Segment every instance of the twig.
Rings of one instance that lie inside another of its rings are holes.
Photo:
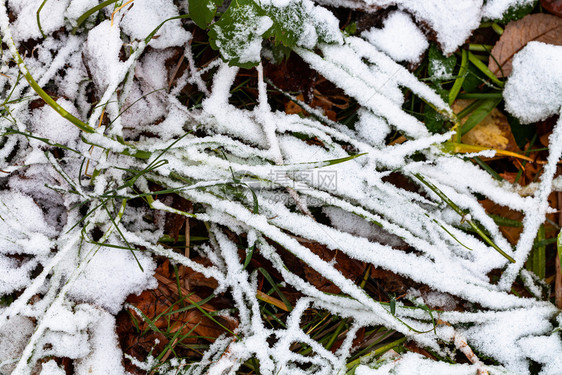
[[[181,66],[186,55],[182,54],[178,62],[175,67],[170,79],[168,86],[168,92],[170,92],[172,86],[174,81],[175,81],[177,73],[178,73]]]
[[[456,348],[462,352],[467,358],[470,362],[477,366],[477,375],[489,375],[488,371],[485,368],[483,363],[479,359],[470,347],[467,342],[465,338],[459,333],[455,331],[454,339],[454,343]]]

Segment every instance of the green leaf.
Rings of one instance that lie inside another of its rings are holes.
[[[294,1],[285,6],[262,6],[267,15],[272,19],[274,23],[268,35],[274,37],[276,41],[283,43],[286,47],[293,47],[298,46],[311,49],[318,43],[339,43],[343,37],[341,32],[334,33],[331,26],[328,21],[311,17],[309,9],[306,9],[303,1]]]
[[[307,21],[307,15],[304,10],[301,3],[293,2],[288,5],[289,6],[281,7],[270,6],[265,8],[267,14],[274,22],[272,27],[269,31],[268,36],[274,37],[276,41],[281,42],[284,46],[291,47],[295,47],[298,41],[305,29],[305,21]]]
[[[230,6],[220,19],[220,20],[213,24],[208,34],[211,46],[214,50],[219,50],[222,56],[229,64],[245,68],[249,68],[259,65],[262,37],[272,26],[272,22],[270,18],[266,16],[265,11],[258,6],[253,0],[235,0]]]
[[[486,81],[486,76],[478,69],[474,65],[470,64],[469,65],[467,70],[467,74],[462,84],[462,88],[468,93],[480,92],[479,87],[482,83]]]
[[[343,42],[342,32],[337,29],[333,31],[332,19],[325,19],[321,17],[312,17],[310,9],[306,8],[303,2],[291,2],[285,6],[262,5],[258,2],[250,0],[234,0],[218,22],[213,24],[209,33],[211,47],[221,52],[222,57],[232,65],[248,68],[258,65],[260,58],[261,43],[264,38],[273,38],[275,42],[289,48],[299,47],[312,49],[319,43],[326,43],[331,44]]]
[[[243,269],[246,269],[250,262],[252,257],[255,250],[255,245],[252,245],[252,246],[248,248],[246,256],[243,267]]]
[[[189,1],[188,6],[188,10],[190,18],[194,21],[197,26],[203,29],[206,29],[213,19],[215,15],[218,6],[222,5],[223,0],[198,0],[194,1]]]
[[[281,43],[273,42],[270,47],[273,55],[273,61],[275,64],[280,63],[289,59],[292,50],[288,47],[284,45]]]
[[[426,104],[424,107],[424,122],[428,130],[432,133],[442,133],[445,129],[446,117],[439,113],[434,107],[430,105],[426,102]],[[430,86],[434,91],[440,95],[443,100],[447,100],[449,92],[442,87],[441,83],[434,82]]]
[[[449,93],[448,102],[450,106],[452,106],[460,91],[464,82],[465,78],[468,73],[468,55],[466,50],[462,50],[461,55],[461,65],[456,79],[452,88]]]
[[[445,123],[445,118],[440,114],[432,107],[428,105],[424,105],[424,122],[428,130],[432,133],[440,133],[443,131]]]
[[[518,20],[529,14],[534,8],[537,4],[538,0],[535,0],[533,3],[521,6],[516,4],[512,6],[504,13],[502,18],[497,20],[499,22],[505,24],[509,23],[509,22]]]
[[[498,85],[498,86],[503,88],[504,84],[504,83],[497,78],[494,73],[490,70],[486,64],[485,64],[469,51],[468,54],[469,61],[485,75],[492,81]]]
[[[349,36],[355,35],[357,31],[357,22],[352,22],[345,27],[344,32]]]
[[[74,35],[79,27],[93,14],[97,12],[107,6],[112,4],[116,2],[118,0],[107,0],[91,8],[79,17],[76,22],[76,26],[73,28],[72,33]]]
[[[479,100],[479,105],[474,110],[460,129],[461,135],[464,135],[478,124],[491,113],[494,108],[501,102],[501,98],[495,98],[493,99],[485,99]]]
[[[546,249],[544,245],[536,247],[533,248],[527,261],[526,268],[540,278],[543,279],[545,278],[545,253]],[[543,224],[539,228],[535,242],[539,242],[545,240],[545,229]]]
[[[429,49],[428,53],[429,61],[428,69],[428,73],[431,79],[435,81],[449,80],[453,77],[453,73],[457,63],[457,60],[455,56],[446,57],[443,55],[435,44],[432,44]]]

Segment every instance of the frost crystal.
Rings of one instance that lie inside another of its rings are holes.
[[[445,358],[462,352],[472,363],[451,365],[426,359],[415,353],[359,364],[354,373],[366,375],[384,373],[411,374],[416,373],[471,374],[477,372],[530,374],[530,362],[542,364],[544,374],[559,374],[562,346],[555,324],[558,311],[550,302],[540,300],[541,286],[527,271],[521,272],[549,208],[548,196],[561,182],[553,177],[562,152],[562,119],[558,121],[549,140],[549,155],[540,180],[525,191],[499,182],[477,166],[441,147],[452,134],[431,134],[423,122],[404,109],[405,93],[420,98],[443,117],[455,122],[455,115],[440,95],[398,63],[418,61],[428,45],[425,36],[431,27],[444,54],[455,52],[484,18],[493,18],[523,1],[311,0],[233,1],[228,11],[234,23],[213,23],[214,42],[221,55],[199,67],[202,53],[189,20],[175,18],[187,7],[171,0],[139,0],[121,9],[106,7],[71,33],[81,15],[100,1],[0,1],[0,27],[5,45],[0,80],[2,102],[0,162],[0,294],[9,302],[0,309],[0,372],[61,374],[64,370],[52,358],[70,358],[77,374],[126,374],[114,316],[125,308],[139,322],[143,320],[142,310],[125,302],[127,297],[158,286],[153,274],[163,258],[212,280],[215,294],[225,293],[232,300],[232,311],[213,311],[213,318],[236,321],[235,336],[224,334],[209,344],[197,364],[176,357],[162,365],[159,353],[143,359],[129,357],[129,362],[147,371],[217,374],[235,374],[246,361],[258,359],[261,374],[344,374],[357,332],[364,327],[383,325]],[[331,120],[324,112],[282,92],[311,116],[274,111],[269,86],[262,48],[270,35],[283,40],[305,65],[343,91],[358,107],[355,126]],[[514,59],[514,71],[505,89],[506,108],[527,123],[561,113],[562,48],[532,42]],[[381,304],[341,271],[337,256],[403,277],[432,291],[409,289],[413,306]],[[259,254],[297,295],[282,327],[263,319],[257,274],[240,254]],[[337,18],[319,3],[354,8],[396,7],[381,29],[371,29],[359,37],[341,33]],[[206,225],[209,241],[191,247],[202,262],[164,245],[166,217],[183,215]],[[349,322],[335,351],[328,350],[301,328],[311,310],[325,310]],[[514,249],[480,203],[483,198],[523,214],[524,229]],[[252,66],[255,101],[244,107],[231,97],[243,73],[236,65]],[[325,292],[287,264],[286,252],[327,280],[336,292]],[[519,274],[538,298],[520,297],[508,291]],[[468,232],[466,221],[477,222],[489,237],[489,242]],[[190,212],[176,207],[171,192],[192,203]],[[43,106],[37,92],[40,85],[56,99]],[[470,349],[496,361],[499,366],[485,366]],[[19,58],[26,42],[34,44],[34,52]],[[40,18],[45,38],[39,33],[36,10],[44,3]],[[294,350],[297,345],[309,347],[310,356]],[[320,256],[310,244],[318,247],[334,257]],[[394,144],[388,144],[389,135],[404,135]],[[501,271],[499,282],[490,281],[490,273]],[[445,195],[459,210],[453,210],[442,200]],[[22,77],[36,80],[35,91]],[[405,180],[404,186],[391,180],[398,175]],[[511,264],[497,249],[516,261]]]

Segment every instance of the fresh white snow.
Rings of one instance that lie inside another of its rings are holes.
[[[265,0],[243,9],[254,29],[241,29],[228,44],[218,46],[225,54],[234,49],[240,62],[260,62],[262,57],[262,35],[273,26],[273,19],[255,11],[256,7],[301,7],[307,19],[294,51],[312,68],[359,103],[355,130],[327,118],[320,110],[301,105],[314,116],[304,117],[272,111],[262,64],[256,67],[258,102],[253,109],[237,108],[229,98],[239,70],[218,59],[198,67],[190,32],[185,30],[186,20],[168,20],[148,44],[143,41],[162,22],[186,11],[171,0],[137,0],[117,12],[111,24],[112,5],[100,11],[105,20],[95,24],[93,15],[74,36],[70,34],[81,14],[100,3],[96,0],[47,0],[39,16],[46,39],[41,36],[35,14],[42,0],[0,2],[0,26],[5,44],[0,81],[2,101],[10,99],[9,114],[0,119],[0,132],[13,128],[70,148],[56,158],[49,143],[22,135],[3,136],[0,152],[0,295],[18,292],[17,299],[0,310],[0,372],[62,374],[64,370],[50,357],[70,357],[77,374],[125,374],[115,328],[115,315],[123,309],[126,297],[155,287],[156,256],[166,257],[218,281],[217,293],[229,291],[237,311],[239,339],[217,338],[189,374],[234,374],[246,359],[258,357],[262,374],[335,374],[344,370],[356,331],[365,326],[384,325],[444,357],[473,349],[496,360],[500,366],[486,367],[478,360],[462,366],[433,361],[412,353],[358,366],[355,374],[473,374],[477,372],[529,374],[530,360],[543,364],[543,374],[558,374],[562,347],[554,322],[559,312],[551,303],[508,293],[518,274],[537,292],[534,277],[520,273],[548,207],[548,195],[561,184],[553,178],[562,152],[562,120],[558,121],[550,138],[549,157],[540,180],[526,191],[497,181],[466,159],[445,153],[439,148],[452,134],[430,134],[423,123],[403,110],[405,88],[454,121],[454,114],[442,97],[400,64],[418,62],[429,44],[426,37],[431,27],[444,54],[452,54],[484,19],[498,19],[512,6],[526,5],[528,0],[451,1],[387,0]],[[535,122],[560,113],[562,105],[562,48],[533,41],[515,56],[513,72],[504,89],[506,109],[524,122]],[[431,294],[412,289],[407,294],[419,305],[445,306],[435,328],[426,311],[397,305],[394,314],[302,243],[304,238],[378,268],[389,270],[431,288]],[[198,204],[196,218],[209,224],[212,240],[194,250],[210,259],[207,267],[156,243],[163,233],[163,212],[181,213],[160,200],[149,201],[150,207],[130,207],[126,201],[140,193],[150,194],[149,181],[176,190],[181,196]],[[256,293],[257,277],[242,266],[237,246],[223,228],[246,237],[284,278],[285,283],[304,294],[291,311],[285,328],[274,329],[262,319]],[[326,309],[353,322],[341,347],[333,354],[299,328],[306,309]],[[381,29],[371,29],[359,36],[344,36],[335,17],[323,5],[371,9],[396,5]],[[524,231],[514,249],[479,203],[481,196],[524,214]],[[39,97],[19,75],[28,69],[41,87],[57,87],[56,103],[97,130],[87,135],[46,105],[29,109],[29,102]],[[341,288],[343,295],[326,294],[288,269],[271,241],[284,247]],[[457,228],[469,216],[485,227],[494,243],[516,259],[513,265],[482,240]],[[23,56],[26,67],[8,63],[23,41],[37,40],[36,52]],[[399,171],[417,185],[417,191],[407,191],[384,181],[391,171]],[[189,84],[201,91],[201,105],[190,109],[180,101],[181,91]],[[421,175],[469,214],[462,218],[416,177]],[[182,75],[169,76],[169,62],[178,50],[189,66]],[[304,356],[290,350],[296,341],[311,346],[314,356]],[[397,130],[407,137],[402,144],[386,145],[386,137]],[[128,186],[129,171],[156,166]],[[139,367],[149,371],[155,359],[130,359]],[[313,209],[320,209],[331,224],[324,224],[311,218]],[[490,271],[505,268],[499,283],[490,282]],[[457,299],[478,310],[454,311]],[[186,364],[176,360],[165,365],[171,371]],[[78,205],[94,210],[84,219]],[[130,157],[136,151],[149,153],[146,159]],[[318,139],[322,145],[302,141],[302,136]],[[89,83],[96,100],[93,104],[86,88]],[[340,164],[329,161],[357,156]],[[115,199],[106,199],[107,191],[115,192]],[[146,215],[158,219],[153,223],[143,220]],[[398,250],[407,245],[416,252]],[[237,195],[227,194],[236,185]]]

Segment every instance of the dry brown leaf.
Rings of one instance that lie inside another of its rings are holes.
[[[499,205],[489,200],[484,200],[480,202],[487,213],[503,217],[507,219],[514,220],[520,222],[523,220],[523,214],[520,212],[511,210],[504,206]],[[518,227],[500,226],[499,228],[502,233],[511,244],[515,245],[518,241],[520,235],[522,231],[522,227]]]
[[[515,184],[517,180],[518,176],[518,173],[514,172],[505,172],[501,173],[498,173],[501,177],[507,181],[512,184]]]
[[[509,23],[506,27],[503,34],[492,50],[489,62],[489,69],[499,77],[505,76],[509,76],[512,70],[512,62],[513,56],[523,48],[528,43],[532,41],[537,41],[557,45],[562,45],[562,18],[547,14],[538,13],[525,16],[520,20]]]
[[[304,111],[301,106],[300,106],[296,103],[293,101],[287,101],[285,104],[285,113],[290,114],[297,114],[304,113]],[[296,98],[301,101],[304,101],[304,96],[303,94],[299,94]]]
[[[556,15],[560,17],[562,17],[562,0],[541,0],[541,3],[542,7],[550,13]]]
[[[310,107],[315,108],[321,108],[326,116],[333,121],[337,120],[336,116],[336,112],[331,109],[333,105],[339,108],[343,106],[349,106],[349,104],[335,104],[325,98],[319,99],[315,96],[310,103]],[[287,101],[285,104],[285,113],[288,114],[301,114],[299,113],[308,114],[302,107],[293,101]],[[304,101],[304,97],[303,94],[299,94],[296,98],[299,100]]]
[[[188,267],[183,267],[184,274],[181,278],[184,287],[189,291],[194,291],[198,287],[207,287],[211,289],[214,289],[218,287],[218,283],[216,279],[212,278],[208,278],[200,272],[197,272],[192,269]],[[202,265],[205,267],[209,267],[214,264],[207,258],[199,257],[195,257],[191,259],[197,263]]]
[[[366,269],[366,264],[353,259],[341,251],[334,251],[329,249],[324,245],[312,242],[301,242],[301,244],[326,261],[335,261],[334,267],[347,278],[354,281],[363,276]],[[323,292],[337,294],[341,292],[341,290],[323,275],[313,268],[303,263],[305,279],[317,288]]]
[[[506,116],[501,113],[496,107],[492,112],[477,125],[462,137],[462,143],[470,145],[474,145],[508,151],[517,152],[521,152],[516,143]],[[461,111],[473,102],[472,100],[459,99],[453,104],[452,108],[455,113],[459,113]],[[460,122],[464,123],[466,118]]]

